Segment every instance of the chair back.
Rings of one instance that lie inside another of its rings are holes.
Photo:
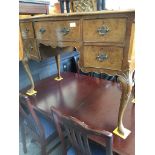
[[[28,97],[28,96],[21,94],[19,94],[19,113],[20,123],[24,123],[27,127],[28,125],[29,130],[30,128],[32,132],[33,130],[33,134],[34,132],[38,137],[43,138],[45,137],[43,126],[41,124],[36,114],[36,113],[33,108],[29,98]]]
[[[91,155],[91,152],[88,139],[91,136],[99,137],[103,138],[104,141],[105,139],[106,147],[106,155],[112,155],[112,147],[113,137],[112,133],[111,133],[107,131],[101,131],[92,129],[87,125],[79,120],[73,117],[69,116],[62,115],[60,112],[53,107],[51,109],[54,117],[54,121],[57,121],[57,118],[59,118],[63,124],[69,138],[69,140],[71,143],[73,147],[77,152],[78,154],[87,155]],[[59,122],[54,122],[57,123]],[[60,123],[59,124],[60,126]]]

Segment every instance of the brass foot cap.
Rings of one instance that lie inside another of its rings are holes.
[[[131,131],[125,128],[124,129],[124,134],[122,134],[118,131],[118,127],[112,132],[115,134],[120,137],[124,139],[126,139],[131,132]]]
[[[53,80],[60,81],[64,78],[60,77],[56,77],[57,78],[53,78],[55,79]]]
[[[31,96],[37,93],[37,91],[33,90],[29,90],[25,93],[30,96]]]

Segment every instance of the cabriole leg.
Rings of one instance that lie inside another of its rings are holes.
[[[31,87],[26,93],[26,94],[31,96],[32,95],[36,94],[38,92],[36,91],[35,90],[34,81],[33,80],[30,69],[28,64],[28,60],[24,59],[23,61],[22,59],[22,62],[26,72],[31,83]]]
[[[132,77],[132,73],[131,71],[127,71],[121,75],[119,75],[118,80],[121,84],[122,88],[122,95],[121,97],[119,110],[118,119],[117,128],[112,132],[115,134],[119,136],[124,139],[128,138],[127,137],[131,132],[131,131],[125,128],[123,124],[123,121],[124,113],[129,102],[131,98],[131,94],[133,82]]]
[[[60,74],[60,54],[58,54],[55,56],[57,68],[58,72],[57,77],[54,79],[57,81],[59,81],[63,79]]]

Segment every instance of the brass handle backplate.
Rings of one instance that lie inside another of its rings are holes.
[[[65,27],[61,29],[61,33],[63,33],[63,35],[67,35],[70,31],[70,28],[65,28]]]
[[[104,53],[99,54],[96,58],[98,61],[102,62],[107,59],[108,59],[108,55]]]
[[[30,51],[34,50],[33,49],[33,46],[30,46]]]
[[[28,54],[30,54],[33,50],[33,46],[31,44],[28,49]]]
[[[40,33],[44,34],[42,33],[46,32],[46,29],[42,28],[40,28],[39,32],[40,30]]]
[[[103,26],[99,28],[98,27],[97,31],[99,34],[100,35],[104,36],[105,35],[110,31],[108,27],[107,26]]]

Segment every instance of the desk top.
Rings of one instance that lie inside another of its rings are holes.
[[[81,16],[85,16],[89,15],[87,16],[93,15],[97,15],[108,14],[106,15],[111,14],[126,14],[135,13],[135,10],[102,10],[102,11],[86,12],[80,12],[66,13],[62,13],[64,14],[60,13],[49,15],[37,15],[32,17],[28,17],[23,19],[20,19],[20,21],[24,21],[30,19],[39,19],[37,18],[41,19],[44,18],[57,17],[55,18],[62,17],[68,17]]]
[[[55,106],[59,110],[65,114],[73,116],[79,119],[87,124],[91,127],[97,129],[102,130],[104,129],[111,132],[114,130],[117,125],[117,120],[120,102],[121,93],[121,89],[119,84],[109,81],[77,74],[71,73],[63,73],[62,76],[64,79],[58,82],[51,77],[44,80],[40,81],[36,84],[36,89],[38,92],[36,96],[30,98],[35,108],[42,111],[45,115],[50,116],[50,107]],[[119,137],[114,135],[114,139],[113,150],[123,155],[134,155],[134,151],[135,129],[134,120],[135,122],[134,115],[135,109],[132,103],[127,106],[127,108],[124,119],[124,123],[127,128],[132,131],[128,138],[124,140]],[[101,139],[93,139],[103,145]]]

